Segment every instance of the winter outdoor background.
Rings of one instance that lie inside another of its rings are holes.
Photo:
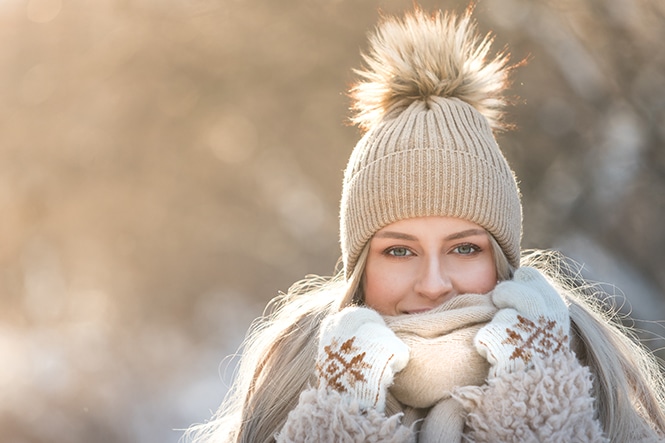
[[[220,402],[233,367],[225,357],[236,350],[248,325],[271,297],[308,273],[331,275],[338,257],[337,214],[343,167],[359,133],[345,122],[349,101],[345,94],[370,30],[381,15],[409,10],[412,0],[0,0],[0,421],[2,443],[177,442],[186,426],[206,420]],[[657,321],[665,318],[665,2],[658,0],[477,0],[476,14],[482,33],[494,30],[496,50],[508,45],[515,60],[530,59],[517,73],[511,93],[520,99],[508,113],[517,130],[499,135],[499,141],[521,181],[525,211],[524,247],[559,248],[582,264],[587,277],[616,284],[626,295],[639,326],[665,335]],[[421,1],[422,7],[464,10],[465,1]],[[658,340],[646,342],[656,350],[664,345]]]

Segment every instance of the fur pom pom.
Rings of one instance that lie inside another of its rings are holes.
[[[349,92],[353,100],[354,122],[366,131],[396,108],[403,109],[415,101],[421,100],[427,102],[428,98],[434,96],[457,98],[473,106],[487,118],[493,129],[502,129],[502,108],[507,104],[503,93],[508,84],[509,56],[505,51],[490,57],[489,51],[493,40],[489,34],[482,38],[477,32],[475,23],[471,18],[472,8],[468,8],[463,16],[438,12],[430,16],[418,9],[402,18],[387,18],[379,25],[369,41],[369,52],[363,55],[367,68],[354,71],[362,78]]]

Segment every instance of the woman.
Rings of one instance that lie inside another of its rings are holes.
[[[212,421],[191,431],[194,441],[226,442],[441,441],[660,441],[665,432],[662,379],[652,356],[631,340],[605,310],[559,274],[555,256],[540,254],[521,257],[521,205],[517,183],[492,134],[499,127],[510,66],[506,53],[489,57],[491,39],[478,37],[468,11],[460,18],[439,13],[429,16],[417,9],[405,19],[386,18],[376,30],[360,81],[352,88],[356,123],[366,131],[350,157],[343,182],[340,235],[344,268],[333,279],[313,278],[300,282],[270,304],[271,313],[254,324],[246,341],[233,389]]]

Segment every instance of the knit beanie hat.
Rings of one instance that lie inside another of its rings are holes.
[[[501,111],[506,102],[503,93],[507,86],[510,68],[506,52],[489,57],[491,36],[479,37],[469,9],[460,17],[439,12],[430,16],[417,9],[402,19],[386,18],[370,37],[370,50],[364,57],[367,67],[356,72],[361,79],[351,90],[355,115],[354,122],[366,131],[353,150],[344,175],[340,214],[340,238],[345,275],[350,276],[366,243],[382,227],[403,219],[425,216],[449,216],[471,221],[486,229],[496,240],[512,265],[518,268],[522,225],[520,195],[514,175],[495,140],[492,130],[502,128]]]

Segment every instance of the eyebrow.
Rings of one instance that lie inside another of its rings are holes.
[[[479,235],[485,235],[488,233],[483,229],[474,228],[462,231],[452,234],[446,237],[446,240],[452,240],[469,237]]]
[[[375,234],[374,238],[380,238],[395,239],[411,241],[416,241],[419,239],[417,237],[412,235],[400,232],[394,231],[380,231]],[[455,240],[472,236],[478,235],[482,235],[486,234],[486,230],[475,228],[462,231],[451,234],[444,238],[446,241]]]

